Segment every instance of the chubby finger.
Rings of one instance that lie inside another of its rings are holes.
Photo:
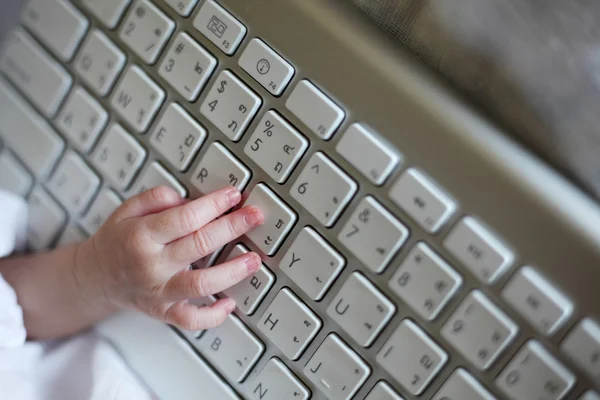
[[[191,234],[168,244],[165,249],[166,254],[169,260],[179,266],[184,265],[188,265],[197,260],[200,259],[237,238],[243,235],[253,228],[261,224],[264,220],[263,213],[256,206],[248,206],[222,217],[212,222]]]
[[[147,225],[150,231],[151,237],[157,242],[163,244],[169,243],[183,237],[187,236],[200,229],[239,203],[241,199],[241,194],[239,190],[233,187],[228,187],[199,198],[178,207],[172,208],[148,217]]]
[[[159,186],[148,190],[140,194],[134,196],[126,200],[115,212],[113,216],[116,220],[121,220],[139,217],[160,212],[184,204],[187,200],[183,198],[173,189],[167,186]]]
[[[165,298],[171,301],[176,301],[185,299],[202,298],[219,293],[233,286],[254,273],[261,267],[261,260],[257,253],[249,252],[222,264],[209,268],[197,270],[185,270],[181,271],[172,277],[167,283],[165,287]]]
[[[236,307],[235,302],[231,299],[220,299],[210,306],[201,307],[191,304],[185,300],[179,301],[173,304],[167,311],[165,316],[166,322],[185,330],[194,331],[209,329],[216,327],[224,322],[227,317]]]

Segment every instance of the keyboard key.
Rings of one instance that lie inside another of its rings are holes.
[[[389,288],[423,318],[430,321],[435,319],[448,302],[456,293],[462,284],[463,278],[425,243],[418,243],[410,252],[389,281]]]
[[[79,44],[83,38],[88,28],[88,21],[69,1],[63,0],[29,0],[23,10],[21,21],[39,40],[52,50],[59,59],[65,62],[70,60],[73,56]]]
[[[221,72],[203,103],[200,109],[201,113],[226,136],[233,141],[239,141],[246,128],[260,107],[262,101],[260,97],[253,92],[231,72],[227,70]]]
[[[466,217],[459,221],[445,240],[444,245],[456,259],[457,259],[471,272],[484,283],[491,284],[495,282],[498,278],[506,272],[513,262],[514,255],[502,241],[493,233],[472,217]]]
[[[108,129],[92,158],[99,171],[106,177],[112,181],[120,190],[125,190],[129,185],[132,179],[141,167],[146,157],[146,150],[129,134],[119,125],[113,124]]]
[[[319,152],[313,155],[297,179],[290,191],[291,196],[303,206],[307,210],[320,222],[327,227],[332,227],[343,210],[351,200],[358,188],[357,184],[344,172],[327,157],[323,153]]]
[[[105,34],[98,30],[93,30],[85,41],[74,62],[74,68],[76,72],[87,85],[99,96],[107,96],[124,67],[126,62],[126,58],[123,52],[111,42]]]
[[[439,346],[420,328],[410,320],[404,319],[379,352],[376,358],[378,363],[406,390],[414,395],[420,395],[441,370],[448,360],[448,354]]]
[[[257,207],[264,213],[264,223],[260,226],[255,228],[245,235],[263,252],[269,256],[274,255],[283,241],[295,224],[297,219],[296,213],[286,204],[270,189],[265,184],[259,183],[252,191],[243,206],[248,206],[252,205]]]
[[[310,381],[330,400],[350,400],[361,387],[367,379],[371,372],[370,368],[356,353],[334,334],[329,334],[317,350],[305,367],[303,372]]]
[[[241,191],[244,190],[251,177],[251,171],[219,142],[213,142],[204,155],[195,172],[191,179],[192,184],[202,193],[206,195],[215,191],[232,185]]]
[[[264,351],[265,347],[245,325],[238,318],[233,315],[229,315],[223,324],[215,328],[206,331],[198,342],[196,346],[206,359],[227,379],[234,382],[242,382],[258,360]]]
[[[188,17],[198,2],[198,0],[165,0],[165,3],[175,10],[178,14],[184,17]]]
[[[251,400],[308,400],[310,397],[310,392],[306,387],[278,358],[273,357],[269,361],[248,389],[247,397]]]
[[[61,154],[65,144],[45,120],[31,108],[31,106],[4,81],[0,78],[0,134],[6,143],[33,174],[37,179],[42,179],[49,175]]]
[[[159,74],[188,101],[195,101],[217,65],[217,60],[200,45],[185,33],[180,33],[171,46],[168,52],[164,58],[159,70]]]
[[[496,400],[494,396],[487,390],[470,374],[464,369],[461,368],[454,371],[450,377],[445,382],[441,388],[437,391],[432,400]]]
[[[4,149],[0,154],[0,189],[4,189],[24,198],[33,185],[33,180],[30,174],[25,168],[8,150]]]
[[[330,139],[345,117],[345,113],[343,109],[336,104],[313,84],[306,80],[302,80],[294,89],[286,102],[286,107],[305,125],[315,134],[325,140]]]
[[[385,381],[379,381],[369,393],[365,399],[366,400],[405,400],[397,394]]]
[[[135,182],[128,195],[133,196],[141,193],[155,187],[162,186],[166,186],[171,188],[177,192],[181,198],[187,197],[187,191],[177,179],[161,165],[157,162],[152,162]]]
[[[531,340],[525,344],[513,358],[496,379],[496,384],[499,389],[512,400],[533,399],[557,400],[563,399],[575,384],[575,376],[567,369],[536,341]]]
[[[83,229],[90,236],[95,234],[112,214],[122,203],[121,199],[110,189],[105,189],[100,192],[84,218],[80,221]]]
[[[360,345],[364,347],[369,347],[388,323],[395,312],[395,307],[367,278],[355,271],[346,281],[327,309],[327,313]]]
[[[81,242],[87,239],[87,236],[78,228],[70,224],[64,231],[56,247],[63,247],[72,244]]]
[[[242,54],[238,62],[239,66],[273,95],[278,96],[282,94],[292,78],[295,72],[294,67],[261,40],[255,38],[250,41]]]
[[[150,135],[150,141],[160,154],[178,170],[183,171],[187,169],[207,137],[207,131],[185,111],[182,107],[175,103],[171,103],[163,114],[161,118],[154,128]]]
[[[412,218],[428,233],[437,233],[448,221],[456,211],[457,206],[453,199],[448,196],[435,182],[416,169],[410,168],[402,174],[398,180],[392,187],[389,194],[391,200]]]
[[[81,214],[86,210],[97,191],[100,185],[100,179],[90,168],[82,158],[70,149],[65,155],[47,185],[48,189],[54,196],[70,213],[77,214]]]
[[[112,107],[136,132],[141,133],[146,130],[156,114],[159,110],[166,96],[164,91],[144,72],[138,66],[132,66],[125,72],[124,76],[115,90],[111,103]]]
[[[49,196],[45,190],[40,187],[35,187],[29,197],[28,206],[28,225],[27,223],[29,245],[32,249],[37,250],[45,249],[52,245],[55,239],[67,221],[67,215],[59,205]]]
[[[77,149],[85,153],[90,152],[108,121],[108,114],[96,100],[81,87],[76,87],[72,92],[62,108],[56,120],[57,127]]]
[[[27,34],[21,29],[16,29],[8,38],[5,44],[4,51],[0,56],[0,69],[25,96],[47,117],[54,116],[59,106],[65,97],[71,85],[72,80],[64,68],[57,63]]]
[[[226,297],[234,299],[239,310],[244,314],[249,315],[253,314],[273,285],[275,281],[275,276],[263,263],[258,271],[252,276],[246,278],[234,286],[227,289],[223,293]],[[234,259],[250,251],[243,244],[238,244],[231,251],[223,263]]]
[[[119,33],[119,37],[124,44],[128,45],[146,64],[153,64],[161,53],[163,48],[166,44],[175,28],[175,23],[167,17],[167,16],[148,0],[136,0],[123,23]]]
[[[442,336],[452,345],[471,363],[480,370],[488,369],[498,357],[510,344],[517,335],[518,327],[507,315],[491,302],[482,292],[475,290],[470,293],[463,301],[444,325],[441,332]]]
[[[208,0],[202,6],[192,25],[227,55],[232,55],[237,49],[246,33],[246,27],[213,0]]]
[[[338,236],[338,240],[346,246],[350,251],[357,258],[373,272],[382,273],[392,258],[407,239],[409,235],[408,229],[371,196],[367,196],[362,200],[348,220]]]
[[[298,235],[283,258],[279,266],[280,270],[286,274],[308,295],[314,300],[318,301],[322,299],[344,267],[346,262],[339,252],[328,243],[313,229],[309,227],[305,227]]]
[[[574,363],[578,367],[585,371],[589,377],[595,381],[600,381],[600,325],[591,319],[587,318],[577,324],[563,341],[561,347],[562,352],[566,354]]]
[[[581,397],[578,398],[578,400],[600,400],[600,395],[594,391],[588,390],[588,391],[584,393]]]
[[[278,183],[284,183],[301,158],[308,147],[308,140],[303,136],[275,111],[271,110],[265,114],[244,148],[244,152],[272,178]]]
[[[540,332],[545,335],[552,335],[566,322],[571,315],[574,307],[572,302],[533,268],[526,266],[517,271],[502,291],[502,297],[509,304]]]
[[[116,26],[120,20],[131,0],[81,0],[82,4],[89,10],[106,26],[111,29],[116,27]]]
[[[274,343],[281,352],[290,359],[295,360],[299,359],[303,352],[312,341],[322,326],[322,322],[314,312],[310,309],[288,289],[285,288],[280,291],[266,310],[258,323],[258,327],[270,341]]]
[[[355,168],[374,184],[379,186],[383,184],[400,162],[400,157],[397,151],[366,127],[363,125],[355,123],[348,128],[338,143],[336,147],[337,152],[343,157]]]

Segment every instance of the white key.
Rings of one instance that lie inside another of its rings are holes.
[[[326,156],[323,153],[319,152],[313,155],[297,179],[290,191],[291,196],[303,206],[307,210],[320,222],[327,227],[331,227],[336,221],[343,210],[353,197],[358,187],[356,183],[343,171]]]
[[[139,133],[144,132],[147,128],[160,108],[165,98],[165,93],[146,73],[136,66],[131,66],[125,73],[122,79],[116,88],[111,101],[112,108],[123,118],[130,124],[133,129]]]
[[[108,120],[108,114],[97,101],[82,88],[76,87],[71,94],[63,106],[56,120],[57,127],[78,150],[86,153],[90,151],[104,128]]]
[[[246,236],[263,252],[269,256],[274,255],[285,238],[295,224],[297,219],[296,213],[286,204],[270,189],[265,184],[261,183],[254,187],[248,198],[244,204],[244,207],[252,205],[258,207],[262,212],[264,216],[264,223],[250,231]]]
[[[404,172],[391,189],[389,195],[391,200],[419,224],[428,233],[436,233],[445,225],[455,212],[457,208],[455,201],[448,195],[431,179],[415,168],[411,168]]]
[[[322,343],[305,367],[303,371],[306,377],[330,400],[347,400],[351,399],[364,383],[372,371],[363,359],[334,334],[330,334]]]
[[[119,34],[119,38],[126,44],[147,64],[153,64],[157,59],[166,43],[169,39],[175,27],[175,23],[171,20],[151,2],[147,0],[136,0],[132,6],[128,15],[122,25]]]
[[[56,247],[61,247],[66,246],[72,244],[81,242],[87,239],[87,236],[78,228],[74,226],[69,225],[64,231]]]
[[[8,150],[4,149],[4,151],[0,152],[0,189],[4,189],[24,198],[31,188],[33,183],[33,179],[29,173],[25,168]]]
[[[223,291],[224,295],[235,300],[238,308],[241,312],[247,315],[253,314],[268,292],[275,282],[275,276],[263,263],[258,271],[252,276],[246,278],[237,284]],[[244,245],[238,244],[232,250],[228,256],[223,262],[227,262],[244,254],[249,251]]]
[[[77,56],[74,62],[74,68],[76,72],[87,85],[98,95],[103,97],[107,95],[113,86],[116,80],[125,66],[126,58],[123,52],[111,42],[105,34],[98,30],[94,30],[89,34]]]
[[[451,298],[456,294],[462,283],[463,278],[425,243],[418,243],[410,252],[389,281],[389,288],[423,318],[430,321],[436,318]]]
[[[48,189],[63,206],[72,213],[77,214],[81,214],[86,210],[97,191],[100,185],[100,179],[90,168],[82,158],[70,149],[65,155],[47,185]]]
[[[129,196],[133,196],[141,193],[155,187],[162,186],[167,186],[174,190],[183,198],[187,197],[187,191],[177,179],[161,165],[157,162],[152,162],[135,182],[129,193]]]
[[[202,193],[206,195],[215,191],[229,186],[233,186],[242,191],[248,183],[251,177],[251,171],[241,162],[224,146],[218,142],[214,142],[207,150],[197,168],[191,180],[192,184]]]
[[[239,141],[246,128],[260,107],[262,100],[234,75],[227,70],[222,72],[215,81],[209,93],[200,108],[200,112],[222,132],[226,136],[233,141]]]
[[[472,217],[465,217],[452,229],[445,241],[444,245],[456,259],[457,259],[475,275],[479,279],[483,282],[489,284],[493,283],[508,270],[514,259],[514,255],[510,249],[493,233],[474,218]]]
[[[386,267],[391,259],[405,242],[409,235],[408,229],[371,196],[367,196],[358,205],[339,234],[338,240],[346,246],[354,256],[375,273],[381,273]]]
[[[355,168],[374,184],[379,186],[383,184],[400,162],[400,156],[397,151],[369,129],[361,124],[355,123],[348,128],[338,143],[336,147],[337,152],[343,157]]]
[[[313,84],[307,80],[302,80],[292,92],[286,102],[286,107],[305,125],[315,134],[325,140],[330,139],[345,117],[345,113],[343,109],[336,104]]]
[[[404,319],[379,352],[376,358],[378,363],[399,383],[409,392],[414,395],[420,395],[441,370],[448,360],[448,354],[439,346],[420,328],[410,320]]]
[[[22,12],[22,22],[38,39],[52,50],[57,55],[59,59],[66,62],[72,58],[88,27],[88,21],[69,1],[63,0],[29,0]]]
[[[266,310],[258,323],[258,327],[270,341],[274,343],[280,351],[290,359],[295,360],[299,359],[303,352],[312,341],[321,328],[322,323],[318,316],[287,288],[285,288],[280,291]]]
[[[166,3],[172,8],[180,15],[184,17],[188,17],[198,2],[198,0],[165,0],[165,4]]]
[[[121,199],[111,190],[105,189],[100,192],[84,218],[81,221],[81,226],[88,235],[93,235],[97,232],[110,216],[122,203]]]
[[[116,185],[121,190],[125,190],[142,165],[146,156],[146,150],[128,133],[120,126],[120,125],[112,124],[103,137],[92,158],[99,171]]]
[[[186,33],[180,33],[177,38],[172,44],[168,52],[164,58],[159,69],[159,74],[188,101],[195,101],[198,97],[205,84],[213,72],[217,64],[216,58],[209,53]]]
[[[57,161],[64,148],[64,143],[47,122],[15,91],[4,81],[0,79],[0,134],[6,143],[33,174],[37,179],[43,179],[49,174]]]
[[[89,10],[105,25],[110,29],[115,28],[125,11],[131,0],[81,0],[84,6]]]
[[[301,158],[308,147],[308,140],[302,135],[275,111],[271,110],[265,114],[244,148],[244,152],[272,178],[278,183],[284,183]]]
[[[600,325],[590,318],[586,318],[577,324],[570,332],[561,345],[561,349],[574,363],[577,366],[587,373],[590,378],[596,381],[600,381]]]
[[[575,376],[548,352],[538,341],[529,340],[519,351],[496,379],[496,384],[499,389],[512,400],[533,399],[556,400],[563,399],[574,385],[576,380]]]
[[[478,369],[483,370],[489,368],[492,364],[510,344],[516,336],[518,327],[507,315],[491,302],[482,292],[475,290],[470,293],[463,301],[444,325],[441,332],[442,336],[452,345],[470,362]]]
[[[72,80],[64,68],[57,63],[27,34],[21,29],[16,29],[8,38],[5,44],[4,52],[0,54],[0,69],[12,82],[45,116],[50,117],[54,116],[60,104],[65,97],[71,85]]]
[[[253,367],[264,351],[264,344],[258,340],[252,332],[235,316],[229,315],[223,324],[215,328],[206,331],[202,338],[198,341],[196,346],[208,361],[229,380],[235,382],[242,382]]]
[[[322,299],[344,267],[347,262],[336,249],[335,249],[327,242],[313,229],[309,227],[305,227],[298,235],[283,258],[279,266],[280,270],[286,274],[307,294],[314,300],[318,301]]]
[[[41,250],[49,247],[65,224],[67,219],[67,215],[59,205],[50,197],[45,190],[40,187],[35,187],[29,197],[28,206],[28,218],[27,225],[29,246],[35,250]]]
[[[447,379],[441,388],[437,391],[432,400],[496,400],[494,396],[486,389],[470,374],[466,370],[459,368],[453,372],[451,376]]]
[[[327,313],[359,344],[364,347],[369,347],[388,323],[395,312],[395,306],[366,278],[358,272],[354,272],[348,278],[327,309]]]
[[[175,103],[171,103],[166,110],[159,121],[155,126],[150,135],[152,144],[163,157],[180,171],[186,170],[207,137],[207,131],[185,111],[182,107]]]
[[[237,49],[246,33],[246,27],[213,0],[208,0],[202,6],[193,23],[194,27],[198,30],[222,51],[228,55],[232,55]]]
[[[254,37],[248,44],[241,56],[238,62],[239,66],[273,95],[278,96],[282,94],[292,78],[295,72],[294,67],[261,40]]]
[[[577,399],[579,400],[600,400],[600,394],[590,390],[589,390],[582,395],[582,396]]]
[[[306,387],[278,358],[273,357],[269,361],[248,389],[247,395],[250,400],[308,400],[310,397],[310,392]]]
[[[564,325],[573,312],[574,307],[572,302],[533,268],[526,266],[517,271],[502,291],[502,298],[516,310],[541,333],[545,335],[551,335]]]
[[[397,394],[385,381],[379,381],[369,393],[365,399],[366,400],[405,400]]]

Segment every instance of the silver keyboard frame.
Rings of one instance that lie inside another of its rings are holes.
[[[191,198],[200,195],[188,182],[211,142],[219,140],[254,172],[246,193],[263,181],[297,212],[299,220],[287,239],[294,239],[304,226],[312,226],[345,255],[348,263],[322,301],[314,302],[284,274],[277,272],[279,263],[293,240],[287,240],[274,257],[262,257],[276,276],[276,282],[253,316],[237,315],[250,327],[254,327],[281,287],[288,287],[324,320],[322,329],[298,361],[290,361],[258,330],[252,330],[268,348],[243,384],[229,383],[242,394],[272,356],[278,356],[299,377],[303,376],[302,369],[328,334],[334,331],[361,355],[372,368],[372,374],[354,398],[364,398],[380,378],[391,384],[406,398],[410,398],[375,361],[376,354],[403,318],[411,318],[426,330],[451,356],[440,374],[419,398],[431,398],[456,367],[464,366],[496,396],[502,398],[493,383],[494,378],[528,338],[536,338],[555,353],[573,371],[579,370],[558,352],[558,345],[567,332],[580,318],[588,316],[600,319],[600,297],[597,286],[600,279],[600,207],[580,190],[513,140],[505,129],[500,129],[458,96],[449,86],[374,25],[346,0],[218,0],[221,4],[245,25],[248,31],[240,47],[232,57],[226,56],[191,25],[199,7],[188,18],[182,18],[163,2],[155,0],[155,4],[178,25],[155,65],[149,67],[119,42],[117,31],[107,31],[84,7],[78,7],[91,21],[90,28],[98,27],[128,55],[127,65],[138,64],[168,93],[165,103],[178,102],[209,131],[209,136],[187,172],[170,171],[189,189]],[[358,182],[360,188],[347,208],[351,211],[366,194],[373,195],[410,229],[410,238],[383,273],[378,276],[364,267],[335,238],[351,213],[346,211],[332,229],[324,228],[289,195],[289,188],[315,151],[323,151]],[[475,370],[440,337],[439,330],[466,293],[478,287],[521,327],[519,337],[485,374]],[[426,241],[464,277],[463,287],[433,322],[424,321],[388,289],[388,281],[400,262],[417,241]],[[500,300],[499,292],[514,271],[520,265],[533,265],[573,300],[577,308],[568,323],[550,338],[541,337],[520,316]],[[398,305],[397,313],[369,349],[362,349],[326,315],[326,308],[351,272],[360,270],[384,293]],[[463,215],[476,215],[507,242],[517,255],[512,269],[493,285],[485,287],[442,247],[442,241],[454,223]],[[275,108],[310,139],[309,149],[284,185],[277,184],[244,154],[243,148],[263,113]],[[431,176],[458,201],[459,211],[438,235],[428,235],[387,198],[390,186],[407,166],[419,167]],[[239,143],[232,143],[199,113],[199,107],[219,72],[229,68],[264,100],[261,108]],[[336,153],[335,146],[345,128],[355,121],[366,122],[403,154],[405,160],[381,188],[373,186]],[[158,67],[177,34],[183,30],[218,58],[218,65],[197,101],[189,104],[158,75]],[[331,141],[324,141],[309,132],[284,106],[292,87],[303,78],[311,80],[347,112],[346,118]],[[248,41],[255,37],[261,38],[295,67],[296,72],[288,88],[281,97],[275,98],[236,64]],[[594,384],[578,372],[578,383],[567,398],[572,399]],[[161,159],[149,143],[149,134],[135,136],[149,152],[147,163]],[[309,380],[302,379],[316,400],[325,399]],[[86,86],[75,74],[71,63],[65,65],[76,85]],[[127,124],[113,113],[109,122]],[[111,109],[108,98],[99,100],[107,110]],[[241,239],[251,250],[257,249],[250,241]],[[147,131],[150,131],[164,110],[165,106]],[[235,243],[223,251],[222,259]]]

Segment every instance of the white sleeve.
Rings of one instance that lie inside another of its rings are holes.
[[[24,199],[4,190],[0,189],[0,258],[9,255],[14,251],[24,249],[26,244],[27,208],[27,204]]]

